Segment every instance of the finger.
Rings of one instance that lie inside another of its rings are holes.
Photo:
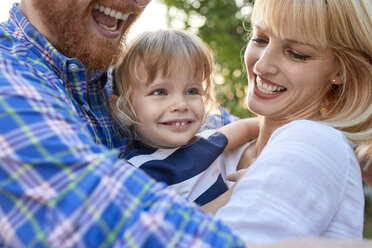
[[[226,176],[226,179],[229,181],[236,182],[240,180],[245,174],[246,173],[246,169],[241,169],[243,170],[240,170],[234,173],[232,173]]]

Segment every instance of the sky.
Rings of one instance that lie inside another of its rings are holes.
[[[149,30],[155,30],[159,29],[166,28],[166,7],[158,0],[153,0],[146,8],[144,12],[138,21],[134,25],[131,30],[129,37],[130,38],[136,35],[141,32]],[[9,16],[9,10],[14,2],[18,2],[21,0],[0,0],[0,22],[5,21]],[[55,0],[50,0],[53,1]]]

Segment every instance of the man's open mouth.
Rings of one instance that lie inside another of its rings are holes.
[[[97,4],[94,9],[92,13],[92,16],[94,20],[95,20],[97,24],[106,30],[111,32],[115,32],[119,31],[124,21],[126,21],[128,17],[131,13],[123,13],[120,11],[101,5]]]

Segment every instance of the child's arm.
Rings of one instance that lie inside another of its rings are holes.
[[[210,213],[214,215],[217,211],[217,210],[225,205],[229,200],[231,196],[233,190],[237,183],[245,174],[247,170],[245,168],[227,176],[226,178],[227,180],[235,182],[235,184],[231,187],[224,193],[215,199],[208,203],[200,207],[206,213]]]
[[[218,131],[226,136],[228,140],[228,143],[224,151],[227,151],[236,147],[244,144],[258,136],[259,128],[258,121],[258,117],[248,118],[238,120],[231,123],[222,127],[217,130]],[[212,201],[202,206],[202,210],[206,213],[210,213],[215,214],[217,210],[226,204],[230,198],[232,191],[235,187],[236,183],[224,193]],[[231,175],[228,179],[236,182],[240,180],[245,174],[246,170],[242,170]]]
[[[231,196],[233,190],[236,184],[235,184],[224,193],[215,199],[208,203],[202,206],[201,207],[204,213],[209,213],[214,215],[218,210],[219,209],[225,205],[229,200]]]
[[[227,151],[236,147],[242,145],[255,138],[257,138],[259,130],[258,120],[257,116],[252,118],[247,118],[238,120],[222,127],[218,129],[218,131],[225,135],[228,139],[228,143],[224,151]]]

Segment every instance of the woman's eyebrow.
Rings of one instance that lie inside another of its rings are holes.
[[[293,43],[301,45],[309,46],[317,50],[317,48],[313,45],[312,44],[301,41],[294,39],[289,38],[287,39],[285,38],[284,40],[289,43]],[[269,35],[274,35],[272,31],[266,27],[257,23],[253,25],[254,28]]]
[[[312,47],[312,48],[317,50],[317,48],[313,45],[312,44],[297,40],[293,39],[285,39],[285,41],[287,41],[289,43],[293,43],[301,45],[308,46]]]

